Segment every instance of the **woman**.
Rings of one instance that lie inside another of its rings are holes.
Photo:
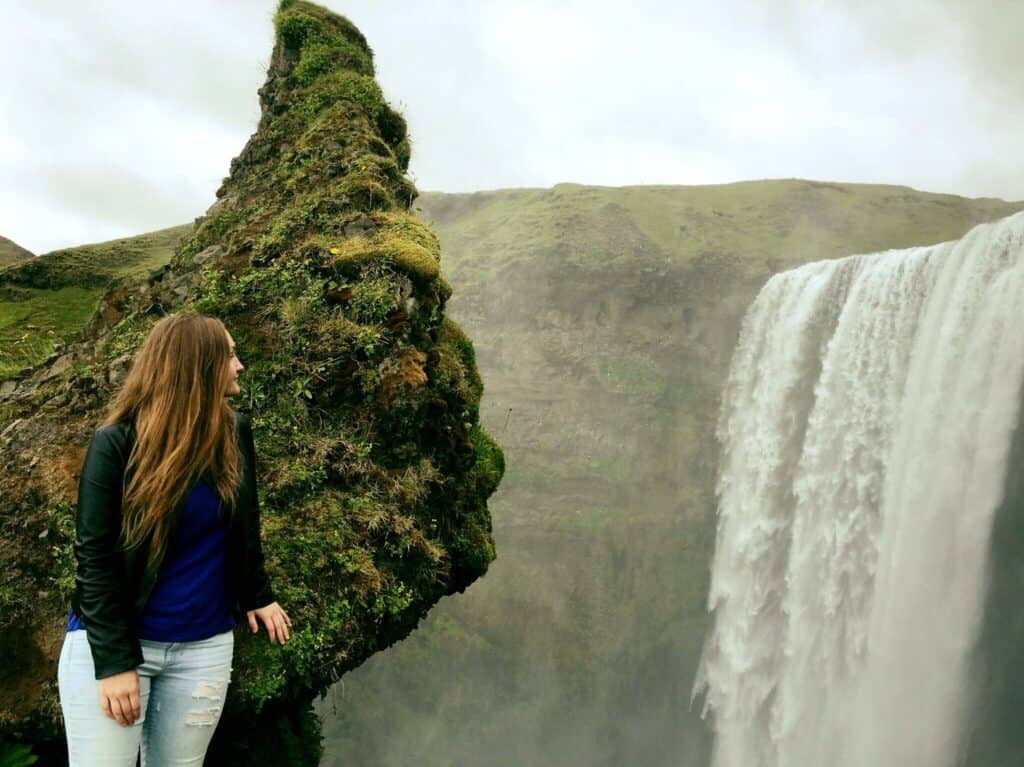
[[[142,765],[201,765],[219,717],[230,678],[234,627],[244,611],[253,634],[265,625],[270,643],[283,644],[289,639],[291,620],[274,598],[264,570],[260,539],[253,438],[249,418],[232,410],[226,398],[240,393],[238,375],[244,368],[236,356],[233,339],[219,319],[185,313],[161,318],[151,329],[101,427],[93,435],[79,480],[75,543],[76,581],[58,671],[60,701],[65,721],[71,767],[134,766],[141,746]]]

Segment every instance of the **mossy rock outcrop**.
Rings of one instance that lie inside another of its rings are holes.
[[[252,752],[257,724],[274,711],[297,719],[292,733],[302,731],[310,701],[346,672],[410,632],[439,598],[463,590],[486,571],[495,554],[487,503],[505,471],[502,451],[478,424],[482,386],[470,340],[444,313],[451,289],[440,270],[440,247],[434,234],[408,212],[417,192],[406,176],[410,147],[404,119],[386,103],[374,78],[373,53],[351,22],[310,3],[284,1],[275,18],[277,37],[261,99],[261,121],[217,193],[217,199],[167,265],[142,282],[108,291],[82,335],[35,372],[0,393],[0,521],[0,644],[6,657],[0,675],[0,735],[37,743],[62,738],[55,674],[74,571],[72,548],[77,474],[88,441],[140,341],[157,318],[171,312],[198,311],[222,318],[236,339],[246,370],[236,407],[253,417],[259,462],[264,549],[275,591],[294,621],[292,639],[282,648],[239,631],[228,710],[217,733],[228,732],[219,749],[248,764],[284,763]]]

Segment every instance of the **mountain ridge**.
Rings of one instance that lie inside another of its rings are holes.
[[[0,269],[10,265],[19,263],[35,257],[33,253],[10,239],[0,235]]]

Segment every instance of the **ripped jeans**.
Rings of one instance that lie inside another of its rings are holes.
[[[200,767],[220,716],[230,678],[234,640],[233,631],[228,631],[200,641],[165,642],[140,639],[144,663],[136,668],[139,675],[142,714],[132,726],[123,726],[105,715],[101,708],[93,661],[85,629],[66,632],[58,666],[58,683],[69,752],[69,767],[134,767],[141,749],[141,767],[166,767],[170,765],[192,765]]]

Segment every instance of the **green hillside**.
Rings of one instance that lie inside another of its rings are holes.
[[[773,273],[804,261],[954,239],[977,222],[1006,216],[1024,204],[922,192],[902,186],[833,183],[793,179],[738,182],[724,185],[603,187],[564,183],[548,189],[512,189],[459,194],[424,192],[417,202],[426,217],[436,223],[445,237],[447,263],[466,280],[486,277],[520,261],[553,258],[566,264],[592,268],[642,263],[655,268],[682,264],[709,253],[741,257],[747,270]]]
[[[0,269],[6,266],[27,260],[33,258],[33,254],[29,251],[7,238],[0,236]]]
[[[10,377],[45,358],[54,349],[54,344],[66,338],[82,327],[92,314],[102,293],[119,282],[135,282],[153,270],[169,262],[175,246],[193,227],[189,224],[122,239],[58,250],[0,269],[0,380]]]

